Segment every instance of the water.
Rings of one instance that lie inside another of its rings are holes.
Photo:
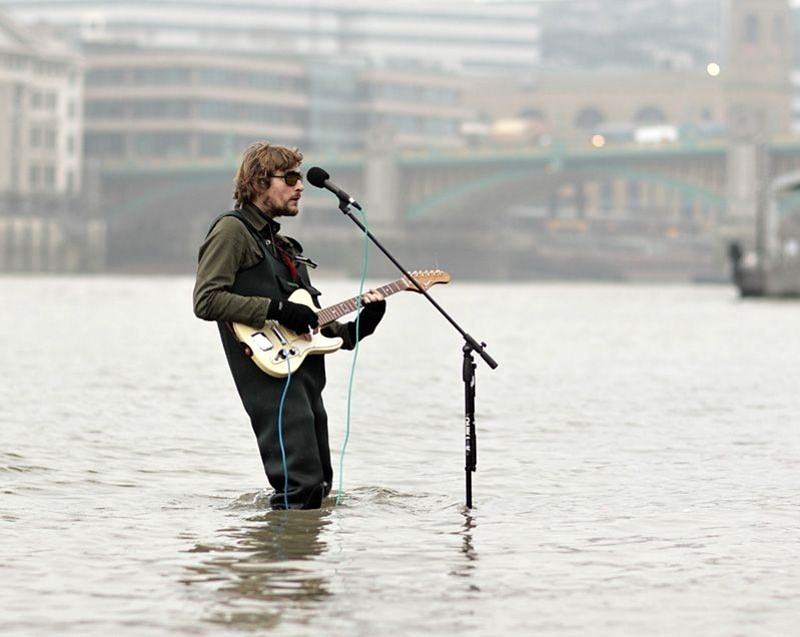
[[[795,633],[800,616],[798,371],[800,367],[799,306],[789,302],[741,302],[730,288],[543,284],[498,286],[454,284],[434,288],[434,294],[501,363],[496,371],[477,363],[478,472],[474,476],[474,510],[464,510],[463,397],[460,340],[416,294],[394,296],[380,330],[364,343],[358,366],[350,441],[345,459],[343,503],[308,512],[271,512],[254,439],[227,372],[215,328],[192,317],[190,278],[5,278],[0,279],[1,432],[0,437],[0,633],[14,635],[300,635],[451,634],[626,635],[770,635]],[[327,400],[338,481],[338,449],[343,440],[349,353],[329,356]],[[328,304],[355,294],[355,282],[321,281]]]

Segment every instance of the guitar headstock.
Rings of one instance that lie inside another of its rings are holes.
[[[412,277],[419,283],[422,288],[426,291],[432,286],[436,284],[445,284],[450,282],[452,276],[447,272],[437,269],[431,270],[415,271],[411,272]],[[403,277],[403,281],[408,285],[408,290],[419,292],[415,284],[405,277]]]

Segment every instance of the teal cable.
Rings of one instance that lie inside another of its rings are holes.
[[[278,424],[278,430],[279,442],[281,453],[284,478],[284,501],[285,509],[289,510],[288,495],[288,474],[286,458],[286,454],[283,436],[283,420],[284,404],[285,400],[291,380],[291,368],[289,359],[287,356],[287,368],[288,372],[286,382],[284,386],[279,405]]]
[[[355,343],[349,378],[345,437],[340,454],[339,471],[339,481],[336,500],[336,505],[340,504],[343,492],[343,472],[345,451],[350,435],[351,411],[351,403],[356,364],[359,350],[360,322],[360,312],[362,304],[362,299],[368,268],[369,242],[368,241],[368,225],[365,212],[360,211],[364,230],[363,256],[361,277],[356,304],[357,315],[355,321]]]

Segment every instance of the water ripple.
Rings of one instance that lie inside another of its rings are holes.
[[[0,334],[15,333],[0,349],[3,373],[0,478],[0,605],[9,634],[118,635],[237,635],[246,632],[282,635],[467,634],[617,635],[668,634],[794,634],[800,597],[800,554],[796,549],[800,430],[795,426],[800,343],[785,337],[797,329],[795,304],[738,304],[724,288],[566,285],[449,286],[439,292],[452,313],[469,318],[474,335],[492,334],[491,350],[501,367],[477,370],[478,471],[473,476],[474,509],[465,510],[463,401],[460,342],[443,326],[430,321],[421,329],[418,298],[393,298],[382,327],[361,349],[340,506],[332,496],[318,512],[273,511],[252,433],[228,375],[214,327],[193,319],[190,279],[12,278],[0,279],[6,311],[0,315]],[[338,486],[338,453],[344,437],[349,353],[329,357],[326,399]],[[506,317],[526,316],[528,336],[495,332],[498,306]],[[43,332],[51,335],[48,361],[26,355],[25,348]],[[353,283],[330,281],[324,287],[331,299],[351,297]],[[20,311],[35,302],[37,313]]]

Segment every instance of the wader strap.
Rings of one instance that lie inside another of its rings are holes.
[[[268,247],[264,239],[256,229],[256,228],[251,225],[238,210],[233,210],[222,214],[217,217],[212,224],[209,233],[210,233],[214,226],[223,218],[229,216],[235,217],[242,222],[245,227],[253,237],[262,250],[264,258],[266,258],[268,254],[272,254],[272,251]]]

